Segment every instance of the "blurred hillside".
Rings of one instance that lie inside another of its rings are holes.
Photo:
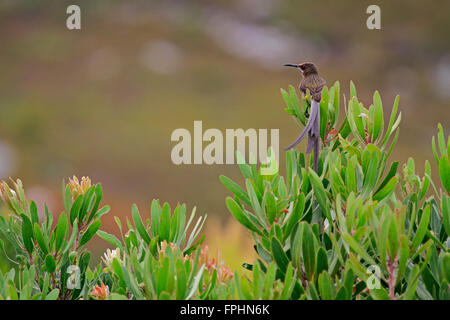
[[[400,109],[403,115],[400,137],[394,159],[402,161],[414,155],[422,171],[424,159],[432,159],[430,142],[439,121],[448,129],[450,110],[450,1],[427,1],[288,1],[264,0],[207,1],[64,1],[0,0],[0,178],[21,177],[30,197],[41,203],[45,200],[54,212],[60,211],[59,191],[62,179],[74,175],[87,175],[104,186],[105,202],[112,205],[112,211],[105,219],[105,231],[116,232],[111,217],[129,215],[132,203],[137,203],[142,212],[149,212],[150,199],[157,198],[171,203],[182,202],[223,220],[229,217],[223,202],[227,192],[218,179],[220,173],[236,179],[240,176],[238,167],[230,165],[173,165],[170,158],[172,131],[177,128],[193,129],[193,120],[202,120],[204,129],[211,128],[280,128],[280,147],[287,145],[299,134],[295,124],[284,111],[279,89],[299,82],[300,74],[282,67],[284,63],[314,61],[329,84],[340,81],[343,93],[347,93],[350,79],[356,83],[361,100],[369,105],[375,89],[380,90],[386,110],[390,110],[396,93],[400,95]],[[82,9],[82,31],[70,31],[65,28],[66,6],[77,3]],[[381,5],[382,30],[372,32],[366,28],[366,7],[371,4]],[[214,233],[221,220],[214,220]]]

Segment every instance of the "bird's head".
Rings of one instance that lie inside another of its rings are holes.
[[[296,64],[285,64],[284,66],[294,67],[300,70],[300,72],[304,75],[302,76],[307,76],[311,74],[318,74],[318,71],[316,66],[315,65],[315,64],[308,62],[304,62],[306,63]]]

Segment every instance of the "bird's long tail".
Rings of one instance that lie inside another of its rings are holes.
[[[309,155],[314,148],[314,160],[313,165],[316,172],[318,171],[319,152],[320,130],[320,104],[314,99],[311,104],[311,111],[310,116],[307,123],[305,127],[296,140],[288,147],[284,149],[287,150],[291,149],[301,142],[308,133],[308,141],[306,153]]]

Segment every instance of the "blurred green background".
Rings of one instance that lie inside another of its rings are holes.
[[[404,0],[390,1],[278,1],[274,0],[194,1],[44,1],[0,0],[0,178],[21,177],[28,196],[42,205],[45,201],[55,214],[61,210],[60,193],[61,181],[73,175],[90,177],[104,186],[105,202],[112,206],[112,212],[104,218],[102,230],[117,233],[112,216],[129,217],[132,203],[137,203],[142,213],[148,213],[151,199],[158,198],[175,206],[177,202],[186,202],[189,208],[197,206],[197,212],[209,214],[206,228],[208,243],[212,248],[221,247],[226,260],[237,266],[252,254],[248,237],[237,224],[230,223],[224,200],[228,193],[217,178],[221,173],[241,182],[237,165],[174,165],[171,161],[171,132],[177,128],[186,128],[193,132],[193,120],[203,120],[203,128],[257,128],[280,128],[280,147],[287,146],[298,135],[298,128],[285,112],[279,89],[299,82],[301,76],[293,70],[281,67],[284,63],[315,62],[322,76],[331,84],[339,79],[343,93],[347,93],[350,79],[356,83],[359,98],[369,106],[374,90],[380,90],[386,111],[390,112],[395,95],[400,94],[400,110],[403,116],[399,141],[392,158],[403,162],[410,156],[414,156],[422,173],[424,159],[432,159],[430,141],[440,121],[447,130],[450,116],[450,4],[449,0],[419,1]],[[69,31],[66,27],[66,9],[69,4],[79,4],[82,14],[82,30]],[[368,30],[366,9],[371,3],[381,6],[381,30]],[[94,250],[101,252],[108,245],[99,239]]]

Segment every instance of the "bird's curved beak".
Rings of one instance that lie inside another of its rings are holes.
[[[293,67],[297,68],[300,66],[297,64],[284,64],[284,66]]]

